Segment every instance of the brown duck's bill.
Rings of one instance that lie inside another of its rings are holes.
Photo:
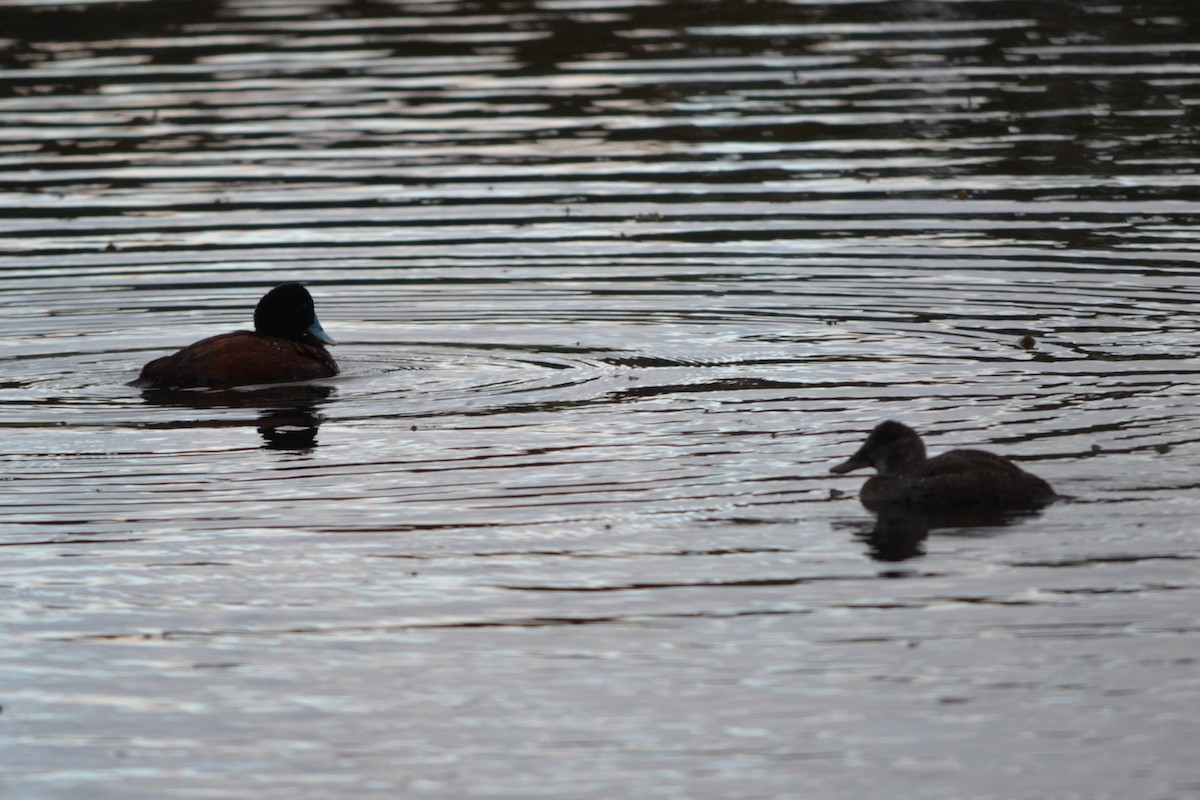
[[[831,468],[830,472],[836,474],[841,474],[853,471],[865,467],[870,466],[868,462],[862,459],[856,454],[845,461]]]

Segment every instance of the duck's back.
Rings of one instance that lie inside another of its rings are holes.
[[[1055,496],[1049,484],[1040,478],[1025,471],[1006,458],[985,451],[961,449],[952,450],[926,461],[922,468],[912,475],[894,476],[878,475],[867,481],[862,490],[861,498],[864,504],[872,508],[899,505],[927,508],[975,507],[997,509],[1037,508],[1050,502]]]
[[[133,385],[144,388],[172,389],[193,388],[225,388],[248,385],[302,381],[338,375],[338,365],[324,348],[244,330],[208,338],[195,343],[171,355],[154,360],[146,365]]]

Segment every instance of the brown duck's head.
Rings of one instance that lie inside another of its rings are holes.
[[[866,467],[873,467],[882,475],[901,475],[921,467],[925,462],[926,457],[924,444],[916,432],[904,424],[894,421],[886,421],[875,427],[859,450],[847,460],[831,468],[832,473],[840,474]]]

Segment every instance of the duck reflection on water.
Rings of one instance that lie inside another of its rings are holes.
[[[852,523],[851,527],[854,537],[867,545],[867,554],[876,561],[897,562],[925,555],[924,544],[931,531],[939,529],[957,529],[970,530],[972,535],[982,534],[982,529],[992,529],[1010,526],[1037,511],[1003,511],[992,509],[948,509],[926,510],[898,507],[880,509],[873,520]]]
[[[321,407],[334,393],[332,385],[299,385],[275,386],[244,390],[188,391],[154,389],[142,391],[142,397],[146,402],[161,406],[197,409],[257,409],[259,413],[252,421],[233,419],[190,420],[178,423],[178,427],[211,428],[255,426],[263,439],[262,449],[308,452],[317,446],[317,431],[325,418],[320,412]]]
[[[859,496],[863,505],[878,514],[872,529],[856,534],[868,544],[870,556],[881,561],[897,561],[923,555],[923,542],[932,528],[1004,526],[1054,501],[1057,496],[1046,481],[1024,470],[1008,459],[986,451],[960,448],[927,459],[924,443],[913,429],[896,421],[884,421],[873,430],[858,451],[847,460],[831,468],[831,473],[842,474],[865,467],[874,467],[878,473],[865,482]]]

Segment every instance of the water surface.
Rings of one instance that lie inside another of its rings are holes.
[[[1182,798],[1198,793],[1196,660],[1197,280],[1196,109],[1200,102],[1197,20],[1176,3],[644,2],[382,3],[12,2],[0,9],[0,427],[0,587],[4,594],[0,729],[5,797],[507,797]],[[856,503],[861,477],[828,474],[884,418],[899,418],[924,432],[931,450],[986,446],[1046,478],[1067,498],[1035,516],[895,530]],[[261,392],[147,396],[125,385],[146,361],[207,335],[248,325],[257,297],[283,279],[308,283],[344,372],[316,385]]]

